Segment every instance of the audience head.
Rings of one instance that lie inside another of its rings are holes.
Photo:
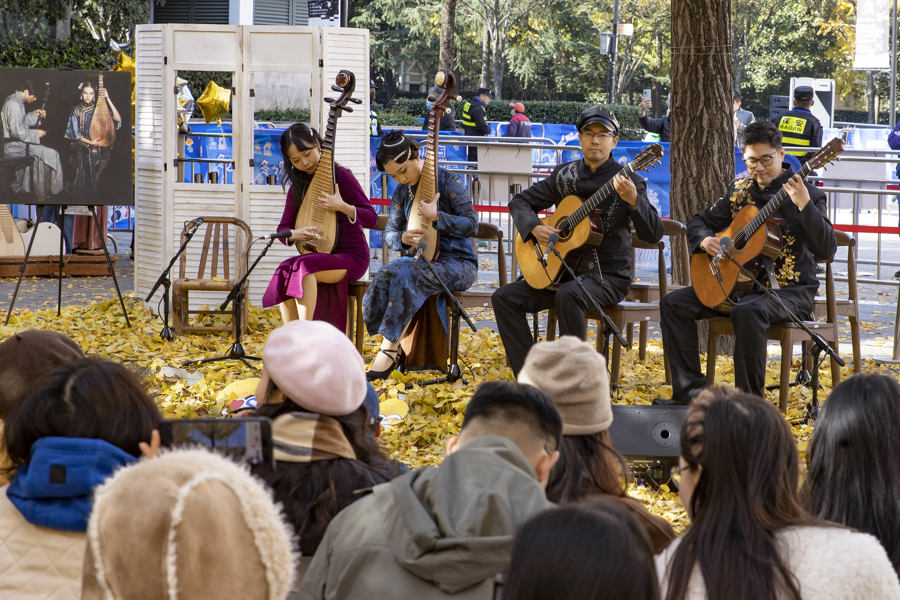
[[[102,359],[90,358],[67,363],[44,377],[25,399],[15,407],[4,424],[4,440],[13,466],[21,466],[29,461],[33,444],[42,438],[51,437],[100,439],[136,457],[141,457],[140,442],[149,442],[161,419],[158,409],[137,376],[120,364]]]
[[[551,468],[558,458],[558,450],[562,428],[560,416],[551,399],[535,387],[510,382],[496,381],[481,384],[467,405],[460,436],[452,438],[448,444],[448,453],[452,453],[473,438],[484,435],[494,435],[504,437],[514,442],[529,460],[537,473],[539,482],[545,484]]]
[[[896,436],[900,428],[900,385],[893,377],[870,374],[858,374],[842,382],[832,391],[818,420],[807,453],[808,472],[801,494],[806,505],[813,516],[845,525],[876,536],[885,548],[895,568],[900,571],[900,499],[896,491],[900,485],[900,464],[888,457],[900,456],[900,439]]]
[[[733,111],[739,109],[742,103],[742,95],[739,89],[735,89],[733,92]]]
[[[6,419],[11,410],[19,403],[29,390],[35,386],[45,375],[62,365],[86,357],[80,347],[69,337],[61,333],[45,330],[34,329],[15,333],[0,344],[0,387],[0,419]]]
[[[692,520],[692,526],[675,552],[669,571],[669,598],[682,598],[695,565],[701,568],[710,597],[752,598],[776,597],[776,590],[786,589],[792,598],[800,598],[793,576],[783,562],[775,545],[774,534],[785,527],[812,523],[797,500],[798,455],[791,431],[782,414],[771,404],[758,397],[725,387],[702,390],[692,401],[680,435],[680,490],[682,501]],[[743,582],[738,593],[733,583],[738,580]]]
[[[350,340],[333,326],[323,321],[295,320],[273,330],[268,337],[263,350],[263,373],[256,393],[259,404],[280,403],[286,398],[307,411],[332,416],[347,415],[355,411],[363,404],[367,391],[364,362]]]
[[[627,470],[624,459],[612,446],[608,430],[613,420],[606,360],[590,344],[574,336],[563,336],[556,340],[535,344],[530,350],[518,377],[519,383],[531,385],[550,396],[560,413],[563,426],[559,460],[552,470],[547,488],[547,498],[555,502],[572,502],[600,493],[623,495],[625,490],[623,475]]]
[[[525,114],[525,107],[523,103],[519,102],[509,103],[509,106],[513,115],[518,114]]]
[[[96,490],[94,508],[89,521],[82,596],[86,599],[129,598],[201,598],[233,599],[258,598],[280,600],[288,596],[296,562],[290,532],[267,489],[242,468],[225,458],[201,449],[169,451],[157,458],[139,462],[120,470]]]
[[[516,535],[509,571],[504,587],[503,597],[518,600],[549,600],[560,598],[571,600],[592,600],[596,598],[639,600],[655,600],[659,598],[659,588],[650,544],[642,527],[628,511],[609,499],[596,499],[589,502],[547,510],[533,517],[519,528]]]

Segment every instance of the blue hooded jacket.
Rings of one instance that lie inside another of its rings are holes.
[[[54,437],[44,437],[32,444],[30,461],[17,470],[7,490],[8,498],[28,522],[35,525],[60,530],[85,532],[92,507],[94,488],[120,467],[134,462],[138,459],[110,443],[97,439]]]

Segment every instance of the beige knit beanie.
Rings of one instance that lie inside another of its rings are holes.
[[[563,336],[556,340],[538,343],[531,347],[518,377],[518,382],[534,386],[548,395],[555,402],[562,418],[564,435],[585,435],[607,430],[613,422],[608,374],[604,357],[595,351],[592,345],[574,336]]]
[[[176,600],[211,598],[218,600],[283,600],[290,590],[296,563],[291,532],[268,490],[242,467],[221,456],[202,449],[168,451],[157,458],[144,460],[120,470],[95,491],[95,502],[88,526],[83,581],[83,599]]]

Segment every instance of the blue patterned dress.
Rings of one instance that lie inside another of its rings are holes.
[[[407,324],[429,296],[442,290],[440,285],[434,281],[424,261],[416,261],[411,257],[403,256],[382,267],[374,276],[363,299],[363,316],[369,335],[379,333],[392,342],[396,342]],[[438,251],[431,263],[434,270],[452,291],[465,291],[474,283],[477,272],[477,259],[472,240],[478,229],[478,219],[461,179],[456,175],[439,167],[438,174],[438,187],[439,197],[436,227],[439,234]],[[395,190],[385,231],[385,243],[392,249],[400,251],[410,248],[401,242],[401,237],[406,228],[417,186],[400,185]],[[440,310],[441,318],[445,318],[444,310]]]

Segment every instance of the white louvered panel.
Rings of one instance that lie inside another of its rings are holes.
[[[263,236],[275,232],[280,221],[284,208],[286,197],[280,186],[250,186],[250,225],[257,237]],[[255,306],[261,306],[262,296],[275,269],[282,261],[298,253],[294,245],[286,246],[276,241],[251,275],[249,297],[251,304]],[[259,241],[254,246],[251,252],[251,263],[263,248],[265,242]]]
[[[363,189],[367,189],[367,183],[369,176],[369,87],[369,31],[364,29],[334,28],[322,28],[323,75],[324,89],[328,89],[340,69],[350,69],[356,76],[356,93],[354,97],[362,99],[364,103],[353,106],[353,113],[344,113],[338,123],[335,145],[335,157],[338,162],[353,172]],[[327,114],[328,105],[323,101],[323,111]]]
[[[165,259],[164,217],[165,213],[166,179],[164,170],[165,144],[164,134],[166,73],[164,58],[167,53],[166,27],[158,25],[141,25],[136,28],[135,141],[135,253],[134,284],[136,297],[144,297],[158,277]]]

